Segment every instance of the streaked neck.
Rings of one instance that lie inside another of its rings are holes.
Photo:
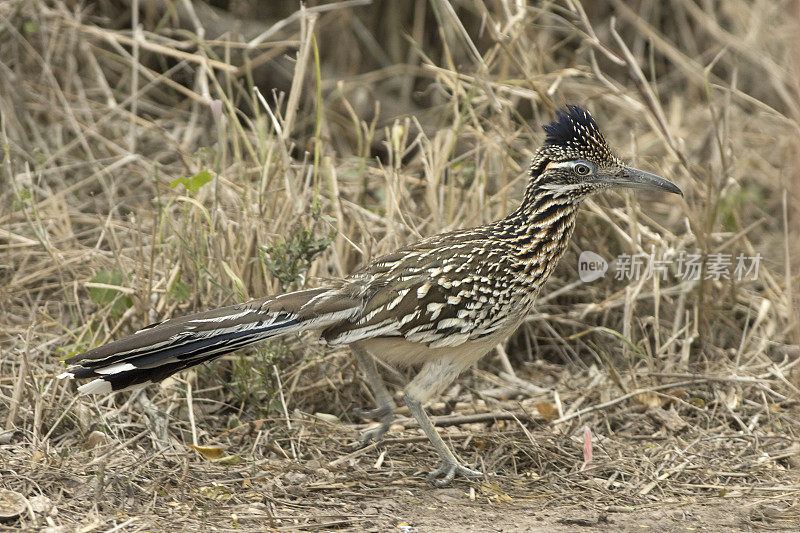
[[[575,198],[540,187],[532,180],[527,189],[522,203],[517,210],[502,221],[507,233],[514,241],[514,255],[521,273],[528,282],[541,284],[547,279],[555,265],[565,251],[570,237],[574,229],[579,202]]]

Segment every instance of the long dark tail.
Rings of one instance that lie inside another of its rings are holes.
[[[86,393],[107,393],[136,385],[159,381],[177,372],[262,340],[314,328],[323,328],[353,318],[360,310],[362,303],[333,289],[311,289],[266,298],[167,320],[147,327],[126,338],[95,348],[65,360],[70,366],[58,378],[96,378],[77,389]]]

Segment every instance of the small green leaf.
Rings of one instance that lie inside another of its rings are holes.
[[[23,23],[22,30],[25,35],[33,35],[39,33],[39,27],[36,21],[28,20]]]
[[[186,177],[178,178],[169,183],[170,188],[176,188],[178,185],[183,184],[188,192],[194,193],[198,192],[200,188],[212,181],[211,173],[207,170],[204,170],[191,177]]]
[[[119,291],[109,288],[88,287],[89,295],[91,300],[99,305],[104,306],[113,303],[110,312],[113,315],[121,315],[124,311],[132,306],[133,302],[130,296],[124,295]],[[122,286],[123,278],[122,273],[116,270],[110,271],[100,271],[92,278],[89,281],[93,283],[101,283],[107,285],[111,285]]]
[[[218,464],[221,464],[225,466],[233,466],[241,463],[245,461],[243,457],[239,455],[225,455],[214,461]]]
[[[92,301],[100,305],[105,305],[113,301],[119,293],[119,291],[103,288],[89,287],[89,294]],[[118,270],[110,271],[101,270],[92,278],[89,281],[93,283],[100,283],[108,285],[113,285],[122,286],[122,275]]]

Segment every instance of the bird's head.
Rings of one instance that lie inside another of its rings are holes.
[[[531,168],[531,177],[539,191],[546,190],[557,196],[564,196],[578,201],[593,193],[610,188],[631,188],[664,191],[683,195],[682,191],[673,183],[656,175],[624,165],[611,151],[593,118],[587,111],[577,105],[568,105],[566,109],[557,111],[555,120],[543,128],[547,135],[544,144],[536,153]]]

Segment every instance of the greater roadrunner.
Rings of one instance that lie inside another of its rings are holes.
[[[441,458],[441,466],[428,475],[436,485],[447,485],[456,474],[478,477],[481,473],[461,465],[436,431],[422,405],[434,395],[442,392],[457,376],[513,332],[529,312],[540,289],[567,248],[568,240],[574,228],[578,206],[588,195],[608,188],[619,187],[660,190],[683,195],[678,187],[663,178],[626,166],[613,154],[590,114],[578,106],[569,106],[544,128],[547,138],[532,160],[525,196],[519,208],[501,220],[478,227],[433,236],[376,259],[347,278],[326,283],[324,287],[288,293],[172,319],[144,328],[131,336],[68,358],[69,367],[59,378],[96,378],[78,388],[85,393],[105,393],[160,380],[174,373],[258,341],[311,329],[321,330],[321,337],[330,345],[349,344],[362,367],[378,407],[362,414],[381,423],[362,434],[362,444],[381,438],[390,426],[396,406],[380,377],[373,357],[401,366],[422,364],[420,371],[404,390],[404,401]]]

